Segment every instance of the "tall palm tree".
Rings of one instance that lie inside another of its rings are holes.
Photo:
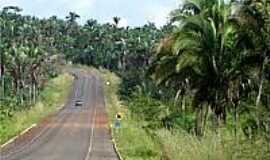
[[[120,17],[113,17],[113,21],[115,26],[118,27],[119,23],[121,19]]]
[[[86,26],[92,28],[96,26],[97,26],[98,22],[96,21],[98,20],[91,19],[87,20],[87,21],[85,25]]]
[[[68,22],[74,24],[72,23],[76,23],[76,20],[81,17],[76,13],[74,12],[69,12],[69,14],[70,15],[66,16],[66,18]]]
[[[257,60],[257,66],[259,69],[258,75],[259,79],[258,92],[256,100],[256,107],[260,104],[262,94],[264,86],[266,67],[270,62],[270,6],[270,2],[266,0],[261,0],[255,1],[243,0],[245,1],[235,2],[238,7],[238,11],[235,15],[237,25],[244,35],[249,37],[246,39],[250,39],[251,42],[248,44],[254,44],[251,46],[257,46],[253,48],[248,47],[250,52],[254,55],[253,58]]]
[[[188,2],[182,6],[187,8],[182,10],[178,20],[180,23],[178,27],[171,37],[170,37],[162,43],[155,62],[151,68],[153,72],[153,77],[158,83],[174,81],[184,81],[188,79],[194,94],[194,107],[197,108],[197,134],[202,135],[203,108],[204,104],[208,104],[216,115],[218,120],[222,120],[226,123],[226,104],[237,100],[236,96],[231,96],[230,92],[232,93],[239,88],[242,70],[241,69],[243,55],[234,52],[236,45],[237,35],[236,31],[230,23],[229,18],[231,11],[229,6],[223,1],[212,0],[214,1],[185,1]],[[190,2],[201,2],[195,4]],[[191,14],[187,15],[188,10]],[[207,113],[208,108],[207,107],[205,113]]]

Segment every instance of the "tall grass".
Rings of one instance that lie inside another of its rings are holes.
[[[163,129],[156,132],[158,138],[163,145],[164,152],[169,159],[176,160],[265,160],[270,158],[270,151],[267,147],[268,143],[260,139],[250,141],[244,138],[236,138],[224,129],[221,133],[223,134],[207,133],[205,137],[199,139],[198,137],[194,136],[183,131],[170,131]]]
[[[2,121],[1,120],[0,127],[0,144],[2,144],[19,133],[20,132],[32,125],[32,124],[37,123],[42,119],[50,114],[54,113],[62,107],[66,101],[70,92],[73,80],[72,76],[71,76],[67,74],[63,74],[51,80],[47,83],[47,85],[43,91],[41,92],[40,97],[38,102],[28,110],[24,110],[19,112],[16,112],[12,117],[8,117]]]

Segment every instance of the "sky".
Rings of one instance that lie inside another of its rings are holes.
[[[157,26],[161,26],[165,24],[168,19],[168,15],[170,11],[176,8],[181,0],[0,0],[0,8],[3,8],[5,6],[16,5],[23,9],[23,14],[33,15],[42,18],[46,17],[50,17],[54,15],[61,18],[65,18],[70,11],[75,12],[81,16],[79,21],[82,25],[86,20],[91,18],[96,19],[101,23],[112,22],[112,17],[116,16],[121,17],[120,26],[140,26],[145,24],[149,21],[150,22],[154,22]]]

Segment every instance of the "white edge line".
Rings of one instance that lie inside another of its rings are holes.
[[[112,140],[111,138],[111,140],[113,144],[113,147],[116,152],[117,155],[120,160],[124,160],[123,159],[118,148],[116,141],[114,138],[113,128],[113,124],[111,124],[110,127],[111,131],[110,129],[111,135]]]
[[[39,132],[40,133],[36,136],[28,143],[26,144],[30,144],[40,137],[40,136],[48,129],[44,128]],[[21,134],[18,134],[18,135],[14,137],[10,140],[4,144],[0,146],[0,149],[4,148],[5,146],[11,143],[18,138]],[[29,130],[35,127],[36,125],[37,127],[37,124],[33,124],[33,125],[26,129],[25,130]],[[15,152],[17,151],[13,152],[7,155],[9,156],[7,156],[8,158],[11,154],[16,153],[19,151]],[[63,107],[58,110],[60,111],[66,106],[64,105],[63,105]],[[20,151],[24,149],[26,147],[22,146],[24,147],[20,148]],[[60,112],[56,113],[59,114],[59,113]],[[26,131],[22,131],[24,132]]]
[[[33,128],[37,126],[37,124],[32,124],[31,126],[27,128],[16,136],[12,138],[8,141],[0,146],[0,148],[3,148],[14,141],[20,136],[21,136]]]
[[[124,160],[123,159],[121,155],[115,140],[113,137],[114,137],[113,131],[113,127],[111,127],[111,131],[112,141],[114,149],[115,150],[117,155],[120,160]]]
[[[37,126],[37,124],[35,123],[33,124],[29,127],[24,130],[16,136],[12,138],[5,143],[0,146],[1,150],[3,148],[14,141],[20,136],[21,136],[26,133],[33,128]],[[65,107],[65,105],[61,105],[63,106],[58,109],[60,110]],[[35,139],[37,137],[34,138],[32,139]],[[40,136],[36,136],[38,137]],[[43,131],[42,132],[43,134]]]
[[[19,135],[23,135],[24,134],[33,128],[37,126],[37,124],[34,124],[32,125],[28,128],[24,130],[24,131],[19,134]]]
[[[95,126],[96,117],[96,113],[97,109],[96,108],[98,107],[95,107],[95,111],[92,123],[91,134],[90,139],[90,143],[87,154],[84,160],[88,160],[90,158],[90,154],[92,150],[93,142],[93,138]]]

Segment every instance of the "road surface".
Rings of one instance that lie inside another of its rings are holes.
[[[103,84],[100,78],[93,74],[87,74],[76,70],[73,71],[77,78],[75,78],[73,89],[69,100],[64,108],[57,114],[48,118],[42,122],[36,127],[24,135],[4,149],[1,150],[1,156],[0,160],[118,160],[118,157],[113,147],[108,126],[108,121],[105,109],[104,95],[103,90]]]

